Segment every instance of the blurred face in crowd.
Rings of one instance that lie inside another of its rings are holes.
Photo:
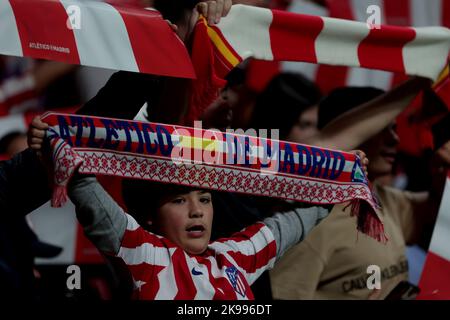
[[[157,212],[157,216],[155,220],[155,228],[158,233],[170,240],[190,254],[202,254],[206,249],[210,240],[211,234],[213,214],[212,198],[211,193],[204,190],[195,190],[188,193],[168,196],[163,199]]]
[[[251,119],[254,108],[255,100],[255,95],[246,88],[245,85],[238,85],[230,87],[226,87],[221,91],[220,95],[206,110],[202,117],[205,126],[209,128],[211,127],[224,129],[229,127],[246,129]]]
[[[317,127],[318,117],[318,106],[314,105],[306,110],[307,111],[302,112],[298,119],[299,120],[295,123],[286,139],[289,141],[298,142],[304,141],[306,139],[310,138],[318,133]]]
[[[362,145],[360,147],[366,154],[370,161],[368,169],[370,178],[375,179],[384,175],[391,174],[397,153],[397,146],[399,142],[399,138],[395,130],[395,124],[393,123],[381,132],[367,141]]]
[[[225,89],[222,94],[222,97],[226,102],[228,106],[231,111],[231,128],[240,128],[247,129],[253,113],[255,102],[255,94],[250,91],[245,85],[238,85]]]
[[[203,125],[207,128],[217,128],[223,130],[227,129],[230,126],[232,114],[232,111],[228,103],[224,94],[225,90],[222,90],[220,96],[207,108],[202,116],[202,120],[204,121]]]

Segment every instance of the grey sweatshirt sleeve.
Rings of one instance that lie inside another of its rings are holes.
[[[95,177],[76,175],[72,180],[69,186],[69,196],[76,208],[76,214],[78,219],[84,230],[85,234],[101,252],[114,255],[118,253],[127,225],[127,220],[126,216],[121,208],[109,195],[98,182]]]
[[[303,240],[312,229],[329,214],[329,210],[321,207],[312,207],[310,208],[299,208],[289,212],[283,213],[276,213],[274,216],[264,219],[264,222],[273,233],[276,243],[277,251],[276,256],[276,260],[279,260],[288,249],[299,242]]]

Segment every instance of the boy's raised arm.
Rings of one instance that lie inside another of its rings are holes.
[[[69,185],[69,197],[75,205],[77,218],[83,227],[85,235],[89,238],[98,249],[104,253],[115,255],[118,253],[127,225],[127,219],[121,207],[114,201],[93,176],[87,176],[75,175]]]
[[[127,226],[127,218],[120,206],[112,199],[97,181],[94,176],[82,176],[76,173],[69,184],[68,194],[70,198],[75,205],[77,217],[84,229],[86,235],[100,251],[109,254],[117,254]],[[42,153],[43,145],[48,125],[41,120],[39,116],[33,119],[28,134],[28,143],[31,149],[35,151],[41,159],[45,163]]]
[[[372,136],[381,131],[412,103],[421,90],[430,87],[431,83],[428,79],[417,77],[410,79],[388,92],[375,99],[364,104],[359,107],[346,112],[331,122],[322,129],[318,135],[314,136],[303,143],[339,150],[351,150],[356,148]]]

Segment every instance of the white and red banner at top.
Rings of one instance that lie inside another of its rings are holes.
[[[22,56],[104,68],[187,78],[195,77],[188,53],[183,43],[175,34],[157,11],[115,6],[101,2],[83,2],[71,0],[1,0],[0,5],[0,54],[16,56]]]
[[[371,13],[375,13],[375,11],[368,11],[369,7],[375,7],[379,9],[380,19],[380,23],[384,25],[423,27],[436,26],[442,26],[450,28],[450,0],[429,0],[425,1],[421,0],[327,0],[327,4],[330,16],[343,19],[348,19],[362,22],[371,21]],[[338,72],[335,70],[319,70],[323,74],[319,76],[324,83],[327,73],[334,72],[340,85],[372,85],[388,90],[403,79],[402,74],[397,74],[382,72],[378,72],[365,69],[349,69],[343,68]],[[333,84],[329,83],[326,87],[331,88]]]
[[[288,61],[301,61],[313,63],[350,66],[398,72],[410,75],[419,75],[432,79],[436,79],[445,66],[450,47],[450,30],[442,27],[417,28],[389,26],[382,25],[377,28],[370,29],[366,23],[323,17],[296,14],[288,12],[236,5],[232,9],[229,15],[223,19],[217,26],[211,26],[208,31],[217,47],[229,62],[233,64],[238,60],[243,60],[249,57],[265,60]],[[229,48],[221,48],[222,44]]]
[[[75,64],[187,78],[197,78],[193,85],[190,114],[187,121],[197,118],[201,113],[217,96],[217,89],[224,85],[223,78],[229,70],[249,57],[270,61],[300,61],[312,63],[383,70],[436,79],[446,64],[450,47],[450,29],[442,27],[417,28],[407,27],[385,26],[371,29],[366,23],[325,17],[307,15],[240,5],[233,6],[230,12],[218,25],[208,26],[204,20],[200,20],[195,31],[192,53],[192,64],[185,46],[157,11],[128,7],[120,7],[101,2],[82,2],[71,0],[9,0],[0,2],[0,54],[55,60]]]
[[[158,12],[151,10],[115,6],[100,2],[82,2],[71,0],[7,0],[0,3],[0,54],[34,57],[77,64],[172,76],[193,78],[192,66],[184,46],[178,37],[174,34]],[[443,68],[450,46],[450,31],[446,28],[401,28],[384,26],[379,29],[369,29],[366,24],[336,19],[310,16],[247,6],[235,5],[227,17],[223,18],[218,25],[209,28],[208,32],[225,60],[233,65],[249,57],[253,57],[265,60],[290,61],[302,61],[314,63],[363,67],[423,76],[435,79]]]
[[[450,27],[450,0],[328,0],[324,1],[324,5],[319,5],[309,0],[292,0],[285,9],[291,12],[317,16],[337,18],[365,23],[370,22],[376,22],[372,18],[375,12],[367,9],[376,6],[380,24],[384,25],[421,27],[438,26]],[[363,68],[351,68],[344,66],[319,65],[310,63],[284,62],[278,65],[252,61],[250,65],[251,72],[248,78],[248,85],[257,91],[261,91],[272,77],[281,71],[292,72],[300,72],[318,85],[325,95],[335,88],[343,86],[373,86],[387,91],[405,78],[404,74],[395,73]]]
[[[222,85],[220,81],[228,71],[246,59],[251,58],[268,61],[294,61],[337,66],[357,67],[387,71],[410,75],[416,75],[436,80],[446,65],[450,48],[450,29],[443,27],[434,27],[418,28],[381,25],[371,29],[367,23],[324,17],[239,5],[234,5],[230,12],[218,25],[208,26],[204,20],[199,22],[195,31],[194,43],[192,58],[198,78],[194,87],[194,96],[204,96],[200,104],[194,98],[189,121],[198,116],[214,96],[205,100],[205,92],[213,92]],[[212,82],[216,87],[208,87]],[[208,47],[208,37],[211,42]]]

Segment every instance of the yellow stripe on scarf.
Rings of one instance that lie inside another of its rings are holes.
[[[208,139],[196,137],[180,136],[179,139],[179,143],[177,146],[185,148],[193,148],[199,150],[219,152],[222,151],[222,142],[215,139]]]
[[[234,67],[240,63],[240,59],[234,54],[232,52],[227,46],[224,42],[221,36],[212,28],[207,24],[206,20],[203,16],[200,18],[205,25],[206,26],[208,35],[213,43],[225,59]]]
[[[450,64],[448,64],[441,73],[437,81],[433,84],[433,88],[434,88],[440,85],[446,78],[450,76]]]

